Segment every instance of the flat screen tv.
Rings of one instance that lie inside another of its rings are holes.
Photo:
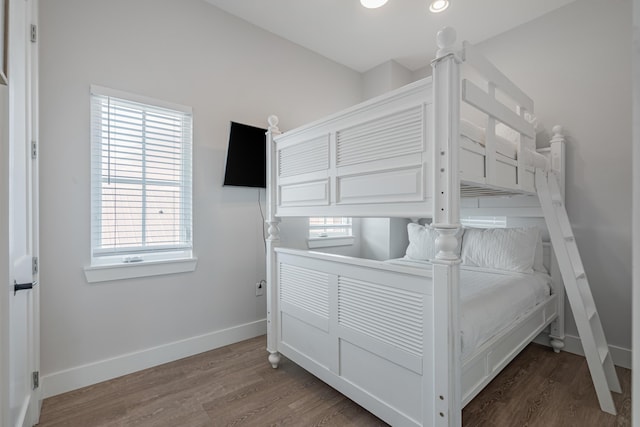
[[[266,129],[264,129],[240,123],[231,122],[230,127],[230,133],[224,181],[225,186],[261,187],[266,188]]]

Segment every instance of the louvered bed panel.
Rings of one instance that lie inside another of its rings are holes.
[[[322,135],[322,136],[284,148],[279,151],[278,164],[278,173],[281,178],[315,172],[326,171],[329,167],[329,135]]]
[[[430,81],[424,80],[410,85],[392,95],[372,100],[334,118],[324,120],[282,135],[277,140],[275,151],[277,162],[276,184],[277,192],[277,213],[282,216],[317,216],[332,209],[331,217],[340,214],[335,210],[360,211],[362,216],[371,215],[379,216],[402,212],[424,212],[429,206],[430,201],[427,181],[429,152],[428,147],[431,87]]]
[[[381,117],[377,119],[336,131],[336,204],[389,203],[413,202],[424,200],[425,168],[423,164],[423,153],[426,148],[426,137],[425,132],[426,124],[424,107],[420,105],[409,109]]]
[[[382,262],[347,258],[334,255],[278,248],[279,319],[281,343],[287,350],[288,357],[339,389],[352,389],[354,400],[371,404],[390,414],[402,413],[401,423],[417,423],[421,416],[423,391],[422,384],[425,360],[429,363],[429,354],[425,359],[424,350],[425,333],[428,329],[432,302],[429,271],[402,267]],[[377,374],[371,376],[372,367]]]
[[[281,336],[283,342],[302,354],[313,355],[314,360],[323,366],[328,366],[331,360],[329,326],[329,277],[327,273],[308,268],[285,263],[279,263],[279,274],[281,318]]]
[[[337,148],[336,163],[338,167],[374,161],[383,158],[389,158],[422,152],[424,148],[423,132],[423,120],[424,114],[421,105],[407,110],[385,116],[378,119],[336,131],[336,142]]]
[[[421,401],[422,361],[424,335],[422,319],[425,311],[423,294],[340,275],[337,280],[338,294],[338,314],[339,358],[340,376],[395,408],[411,419],[420,420]],[[376,373],[375,378],[371,374],[373,369]]]
[[[313,138],[285,146],[278,150],[277,165],[277,171],[279,184],[278,189],[278,197],[279,205],[291,207],[300,206],[320,206],[329,204],[330,191],[328,173],[330,162],[329,153],[330,137],[328,133]]]
[[[339,276],[338,281],[338,324],[359,333],[364,334],[416,357],[422,357],[422,344],[423,330],[422,326],[423,300],[422,295],[351,278]]]
[[[289,265],[281,265],[280,273],[281,295],[281,301],[286,304],[293,306],[306,311],[320,319],[328,319],[329,314],[328,305],[328,275],[325,273]]]

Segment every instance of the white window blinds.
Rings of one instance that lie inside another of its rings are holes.
[[[467,216],[460,219],[461,224],[466,227],[479,228],[505,228],[507,223],[506,217],[498,216]]]
[[[192,117],[191,108],[172,105],[104,88],[91,86],[92,190],[92,261],[118,256],[117,262],[131,262],[145,260],[146,255],[164,253],[190,253],[192,246]]]
[[[309,238],[341,237],[352,236],[352,218],[348,217],[309,217]]]

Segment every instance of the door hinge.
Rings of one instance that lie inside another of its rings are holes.
[[[32,260],[32,273],[33,275],[37,275],[38,273],[38,257],[33,257]]]
[[[38,154],[37,143],[36,141],[32,141],[31,144],[31,155],[32,159],[36,159]]]
[[[34,390],[38,388],[39,388],[39,371],[35,371],[33,372],[32,373],[32,385]]]
[[[30,29],[30,40],[32,43],[36,43],[37,41],[37,26],[33,24],[31,24]]]

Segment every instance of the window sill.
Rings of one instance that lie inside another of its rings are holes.
[[[353,245],[355,240],[353,236],[346,236],[342,237],[331,237],[315,238],[311,238],[307,240],[308,246],[309,249],[317,248],[332,247],[345,246],[349,246]]]
[[[197,258],[191,258],[157,261],[148,261],[137,263],[129,263],[89,266],[84,268],[86,279],[89,283],[130,279],[144,277],[189,272],[194,271],[197,264]]]

